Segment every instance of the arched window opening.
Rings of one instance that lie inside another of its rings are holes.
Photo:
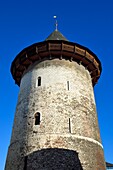
[[[35,115],[35,125],[40,125],[40,113],[38,111]]]
[[[41,86],[41,77],[38,77],[38,86]]]

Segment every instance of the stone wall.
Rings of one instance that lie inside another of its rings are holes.
[[[84,170],[94,170],[105,169],[103,151],[101,143],[97,117],[94,97],[92,83],[90,75],[87,69],[75,62],[71,62],[67,60],[53,59],[55,60],[47,60],[39,63],[35,63],[34,65],[29,67],[29,68],[22,78],[16,111],[13,129],[12,136],[7,159],[7,163],[6,170],[22,170],[28,167],[31,167],[30,155],[34,152],[39,153],[42,149],[55,148],[67,149],[75,151],[78,153],[78,157],[81,165]],[[39,125],[35,125],[35,113],[40,112],[40,121]],[[38,77],[41,77],[41,86],[38,86]],[[25,165],[25,157],[28,156],[27,165]],[[36,169],[37,165],[35,166],[33,163],[33,168]],[[53,169],[57,170],[57,164]],[[33,158],[36,160],[36,157]],[[47,168],[43,167],[42,169]]]

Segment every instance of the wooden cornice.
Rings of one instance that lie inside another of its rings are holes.
[[[90,72],[92,79],[93,86],[96,84],[100,76],[101,72],[101,64],[99,60],[95,54],[90,50],[89,49],[78,44],[62,40],[47,40],[49,41],[40,42],[32,45],[22,50],[16,57],[12,63],[11,68],[11,72],[16,84],[20,86],[20,82],[24,72],[26,71],[28,67],[37,61],[43,61],[47,59],[52,59],[56,58],[63,59],[61,58],[68,59],[71,61],[74,61],[80,64],[81,64]]]

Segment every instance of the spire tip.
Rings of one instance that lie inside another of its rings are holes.
[[[56,15],[52,17],[55,19],[55,29],[57,32],[58,28],[57,16]]]

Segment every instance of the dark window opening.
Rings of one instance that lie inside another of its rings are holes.
[[[35,115],[35,125],[40,125],[40,113],[38,111]]]
[[[38,77],[38,86],[41,86],[41,77]]]
[[[71,121],[69,117],[69,131],[71,134]]]
[[[24,159],[24,170],[27,170],[27,160],[28,156],[25,156]]]
[[[69,81],[67,81],[67,88],[69,91]]]

